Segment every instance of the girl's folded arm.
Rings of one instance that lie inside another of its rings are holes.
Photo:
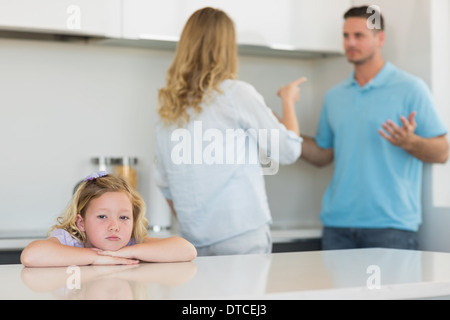
[[[147,262],[181,262],[190,261],[196,258],[197,252],[193,245],[182,237],[172,236],[174,237],[162,238],[145,237],[143,242],[135,245],[125,247],[117,251],[106,251],[100,252],[100,254],[139,260]]]
[[[64,266],[73,265],[85,265],[92,264],[95,260],[97,253],[90,249],[69,246],[61,244],[57,238],[50,238],[43,240],[37,240],[30,243],[23,251],[21,255],[21,263],[28,267]]]
[[[21,255],[21,263],[27,267],[52,267],[76,265],[105,265],[128,264],[135,264],[139,261],[124,258],[99,255],[94,249],[88,248],[73,247],[61,244],[57,238],[50,238],[45,240],[36,240],[29,244],[23,251]]]
[[[173,262],[190,261],[196,258],[197,252],[193,245],[182,237],[172,236],[174,237],[161,238],[146,237],[143,242],[135,247],[137,250],[136,258],[142,261],[157,262]]]

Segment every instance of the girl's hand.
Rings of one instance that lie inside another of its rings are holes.
[[[93,263],[91,264],[96,265],[127,265],[138,264],[139,260],[127,258],[128,257],[122,257],[118,255],[117,256],[117,251],[103,251],[98,249],[94,249],[97,253],[97,257]]]
[[[112,257],[128,259],[133,260],[134,256],[133,258],[131,247],[125,247],[116,251],[98,250],[97,248],[97,254],[103,256],[108,256]]]

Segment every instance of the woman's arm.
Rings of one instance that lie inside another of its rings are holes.
[[[280,122],[284,124],[287,129],[294,132],[298,135],[300,135],[300,131],[297,117],[295,109],[295,105],[299,99],[300,90],[299,86],[306,81],[306,78],[301,78],[292,82],[286,86],[282,86],[278,92],[278,95],[282,98],[283,114],[281,119],[277,116]]]
[[[103,265],[126,264],[135,264],[140,261],[116,257],[99,255],[94,249],[86,248],[73,247],[61,244],[57,238],[50,238],[43,240],[37,240],[30,243],[23,251],[21,255],[21,263],[27,267],[54,267],[74,265]]]
[[[136,259],[147,262],[174,262],[191,261],[197,256],[197,252],[194,246],[189,242],[183,238],[174,236],[175,237],[163,238],[158,238],[146,237],[142,243],[125,247],[117,251],[100,251],[99,254],[107,256],[119,257],[131,259]]]

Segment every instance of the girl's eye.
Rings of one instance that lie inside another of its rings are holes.
[[[106,215],[98,215],[97,218],[102,219],[106,219]]]
[[[121,216],[120,218],[123,220],[128,220],[131,219],[127,216]]]

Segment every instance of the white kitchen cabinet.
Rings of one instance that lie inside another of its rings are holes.
[[[180,16],[181,12],[178,8],[184,1],[174,0],[166,0],[162,1],[148,0],[123,0],[122,13],[122,37],[126,39],[148,39],[173,41],[177,41],[182,28],[183,22]]]
[[[177,41],[187,20],[197,9],[208,6],[222,9],[235,21],[238,43],[242,45],[248,45],[268,48],[272,46],[285,48],[290,46],[290,31],[289,19],[283,19],[289,15],[289,8],[290,0],[278,0],[275,9],[273,0],[188,0],[184,1],[176,0],[167,0],[162,2],[143,0],[123,0],[123,24],[122,35],[124,39],[150,41],[149,46],[163,46],[166,40],[166,48],[173,48],[173,42]],[[139,44],[145,46],[145,41]],[[128,42],[129,46],[134,44]]]
[[[171,41],[177,41],[184,25],[190,15],[197,9],[208,6],[222,9],[229,14],[236,24],[238,43],[242,46],[250,46],[281,51],[290,51],[341,52],[342,24],[342,15],[350,6],[352,0],[280,0],[276,1],[270,0],[166,0],[162,2],[153,0],[123,0],[123,25],[122,34],[125,39],[139,39]]]
[[[121,0],[41,0],[0,0],[0,29],[11,31],[20,31],[85,35],[109,37],[121,37]]]
[[[315,1],[307,0],[291,0],[292,37],[294,47],[301,48],[305,50],[310,50],[328,52],[343,52],[342,43],[342,29],[344,21],[343,16],[346,11],[352,6],[351,0],[319,0]]]
[[[255,45],[271,47],[271,46],[286,47],[291,43],[290,17],[290,9],[292,0],[279,0],[275,1],[271,0],[216,0],[212,1],[202,0],[190,0],[188,1],[183,1],[184,5],[182,9],[185,20],[197,9],[207,6],[217,7],[223,10],[232,18],[235,23],[238,43],[246,45]]]

